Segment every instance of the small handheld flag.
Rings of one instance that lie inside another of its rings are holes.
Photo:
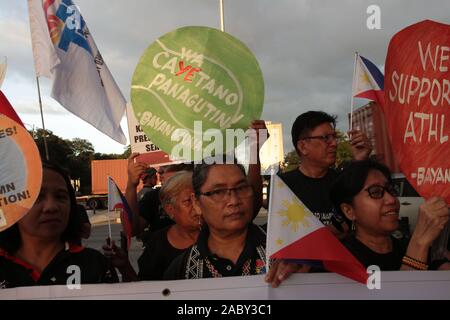
[[[108,210],[109,212],[113,211],[117,209],[120,210],[120,216],[123,228],[125,232],[127,239],[127,247],[129,248],[131,243],[132,231],[132,218],[133,220],[132,212],[124,196],[112,178],[108,176]]]
[[[356,53],[356,58],[355,73],[353,79],[353,97],[364,98],[371,100],[376,101],[383,106],[384,104],[384,77],[380,70],[372,62]]]
[[[320,265],[326,269],[362,283],[366,284],[368,275],[364,267],[312,213],[295,195],[290,189],[277,175],[273,175],[271,187],[272,189],[270,201],[267,249],[267,256],[272,259],[296,260],[300,263],[315,265]]]

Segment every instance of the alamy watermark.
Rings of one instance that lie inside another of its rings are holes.
[[[71,265],[67,268],[66,272],[69,276],[66,281],[66,285],[69,290],[75,290],[73,289],[80,290],[81,288],[81,270],[79,266],[75,265]]]
[[[261,145],[268,139],[268,133],[267,129],[249,129],[245,131],[242,129],[227,129],[223,130],[215,128],[203,130],[202,121],[194,121],[194,126],[193,130],[179,128],[173,131],[171,138],[171,142],[177,142],[172,149],[170,155],[172,159],[179,160],[186,162],[201,163],[201,162],[222,164],[223,163],[232,163],[236,157],[243,165],[257,164],[259,159],[259,153]]]
[[[378,265],[372,265],[367,268],[367,272],[369,275],[366,285],[369,290],[373,290],[375,289],[380,290],[381,288],[381,271]]]
[[[371,5],[367,7],[366,13],[369,15],[366,21],[366,25],[369,30],[380,30],[381,28],[381,10],[379,6],[377,5]]]

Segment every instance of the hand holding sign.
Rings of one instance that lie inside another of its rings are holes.
[[[427,20],[408,27],[396,34],[390,42],[386,61],[385,86],[385,97],[386,105],[384,110],[393,148],[401,169],[415,189],[425,198],[438,195],[444,198],[446,202],[450,205],[450,144],[449,140],[450,122],[450,82],[449,78],[450,56],[450,26]]]

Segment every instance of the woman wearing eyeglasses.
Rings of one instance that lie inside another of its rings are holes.
[[[352,162],[340,175],[332,187],[330,196],[336,208],[350,220],[352,225],[352,233],[342,242],[361,263],[367,267],[371,265],[377,265],[383,271],[396,270],[428,270],[428,254],[432,243],[439,235],[450,217],[446,202],[442,198],[436,197],[430,198],[420,207],[417,225],[409,243],[405,244],[391,236],[392,232],[398,229],[399,221],[399,212],[400,206],[395,188],[390,179],[390,172],[384,165],[369,160]]]
[[[201,214],[205,223],[195,245],[174,260],[165,273],[164,278],[168,280],[175,279],[188,279],[252,275],[265,273],[265,232],[257,226],[251,223],[254,214],[253,189],[248,181],[243,166],[236,164],[208,164],[204,163],[195,167],[193,174],[193,183],[194,193],[192,197],[194,209]]]
[[[196,166],[193,173],[192,182],[194,192],[192,196],[193,206],[196,211],[201,214],[204,224],[195,244],[174,260],[164,274],[164,280],[189,279],[266,274],[266,255],[265,251],[266,241],[266,234],[264,230],[252,223],[255,211],[259,211],[258,201],[254,201],[255,194],[254,189],[249,182],[242,164],[221,164],[206,160],[201,164]],[[271,265],[270,273],[266,275],[265,281],[276,287],[293,273],[298,272],[307,272],[300,265],[286,261],[277,260]],[[229,163],[225,157],[221,163]]]

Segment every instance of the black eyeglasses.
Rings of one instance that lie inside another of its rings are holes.
[[[331,134],[315,136],[312,136],[300,138],[300,140],[318,139],[323,141],[327,144],[337,140],[338,138],[337,133],[333,133]]]
[[[241,198],[247,198],[251,196],[252,196],[253,192],[252,186],[247,184],[239,186],[232,188],[228,188],[218,189],[206,192],[200,193],[198,194],[209,197],[214,201],[220,202],[223,201],[230,196],[232,191],[234,191],[237,197]]]
[[[386,191],[391,195],[395,197],[399,197],[399,192],[395,184],[390,183],[385,186],[378,185],[374,185],[370,186],[363,191],[367,191],[369,195],[372,199],[379,199],[383,198]]]

